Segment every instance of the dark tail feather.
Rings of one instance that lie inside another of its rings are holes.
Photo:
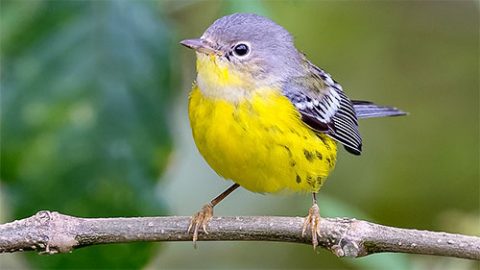
[[[371,102],[354,100],[352,102],[354,107],[357,118],[361,119],[362,118],[386,117],[393,116],[400,116],[407,115],[407,113],[400,110],[394,107],[392,107],[377,105]]]

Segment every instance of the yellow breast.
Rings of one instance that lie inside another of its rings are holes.
[[[194,140],[200,152],[208,163],[217,173],[225,178],[230,179],[247,189],[256,192],[277,192],[283,190],[317,192],[335,164],[336,158],[336,143],[328,137],[322,134],[316,134],[302,122],[299,114],[290,101],[277,90],[273,89],[265,89],[249,92],[248,97],[240,98],[233,102],[227,98],[215,97],[205,94],[205,90],[195,86],[191,93],[189,103],[189,114]]]

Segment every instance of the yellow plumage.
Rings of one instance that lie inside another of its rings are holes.
[[[277,192],[283,190],[317,192],[335,164],[337,151],[335,141],[325,135],[314,132],[301,120],[301,115],[288,98],[281,94],[281,89],[257,87],[251,79],[228,70],[215,57],[198,54],[197,67],[198,75],[197,82],[202,88],[194,84],[189,103],[189,114],[194,140],[200,152],[211,167],[220,175],[237,183],[246,189],[256,192]]]

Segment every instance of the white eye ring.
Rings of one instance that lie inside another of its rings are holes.
[[[247,57],[250,53],[251,52],[251,48],[250,43],[242,41],[243,42],[239,42],[233,46],[232,51],[235,56],[239,58],[243,58]]]

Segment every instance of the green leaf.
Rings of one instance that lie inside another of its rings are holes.
[[[155,215],[165,214],[165,205],[154,193],[155,184],[165,166],[172,145],[167,125],[169,115],[172,83],[170,33],[167,23],[161,19],[153,2],[131,1],[13,1],[2,3],[2,49],[2,82],[1,178],[5,183],[5,193],[14,218],[28,216],[42,209],[56,210],[73,215],[89,217]],[[34,267],[57,268],[97,268],[108,267],[137,268],[145,263],[153,253],[153,244],[132,244],[90,248],[59,256],[28,256]]]

